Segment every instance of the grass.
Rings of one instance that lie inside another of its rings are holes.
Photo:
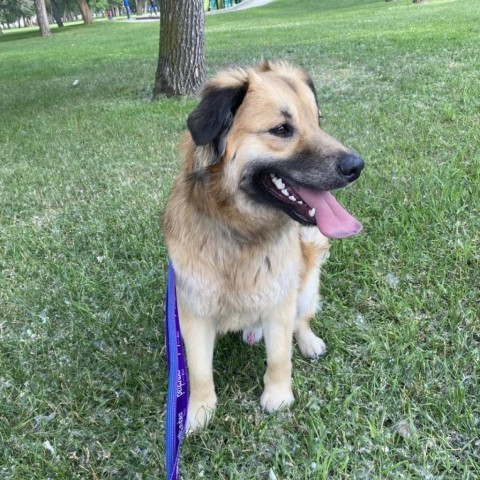
[[[183,447],[182,478],[235,479],[268,478],[270,470],[280,479],[475,479],[480,477],[479,195],[480,175],[480,93],[479,64],[480,4],[475,0],[434,0],[417,6],[405,0],[393,2],[365,0],[279,0],[263,8],[207,18],[207,52],[209,73],[231,63],[249,64],[263,57],[285,58],[304,65],[315,78],[326,129],[362,154],[368,167],[358,183],[338,195],[366,227],[362,236],[335,242],[322,283],[323,309],[314,323],[329,347],[327,356],[313,363],[294,353],[295,408],[272,416],[261,413],[259,402],[265,349],[243,347],[237,335],[227,335],[218,342],[214,364],[220,405],[210,428],[187,439]],[[0,268],[0,479],[151,479],[164,477],[164,430],[166,378],[163,321],[166,255],[158,221],[177,168],[177,146],[187,115],[196,103],[193,99],[149,101],[156,65],[158,25],[154,23],[98,22],[91,26],[69,26],[45,40],[30,32],[6,32],[0,39]]]

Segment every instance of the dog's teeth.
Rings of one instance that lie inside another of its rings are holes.
[[[273,177],[272,180],[276,187],[280,190],[285,189],[285,185],[281,179],[277,177]]]
[[[292,195],[291,194],[288,198],[293,201],[297,201],[296,197],[295,197]]]
[[[297,203],[301,204],[299,205],[304,205],[304,202],[302,200],[298,200]]]
[[[282,191],[281,189],[282,194],[283,194],[288,197],[289,197],[289,193],[288,193],[287,189],[283,189]]]
[[[310,217],[314,217],[315,215],[315,208],[311,208],[313,209],[309,210],[309,212],[308,212]]]

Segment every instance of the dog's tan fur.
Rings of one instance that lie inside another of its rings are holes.
[[[259,158],[274,158],[277,163],[307,149],[323,152],[324,158],[350,151],[320,129],[318,121],[319,112],[310,78],[304,71],[283,63],[264,63],[254,69],[234,69],[219,74],[206,85],[202,101],[220,91],[243,88],[246,93],[218,143],[195,144],[190,131],[185,134],[182,152],[183,164],[167,204],[164,220],[164,235],[176,273],[178,304],[182,333],[186,349],[190,379],[190,394],[188,426],[191,430],[206,424],[217,402],[213,381],[212,362],[215,338],[218,332],[262,329],[266,344],[267,362],[261,405],[268,412],[290,405],[294,399],[291,382],[291,347],[294,334],[301,351],[306,357],[315,357],[326,352],[325,344],[310,329],[309,323],[317,308],[320,265],[327,255],[329,243],[316,227],[303,227],[279,209],[256,201],[238,186],[245,176],[245,169]],[[289,143],[266,133],[284,120],[286,107],[298,133]]]

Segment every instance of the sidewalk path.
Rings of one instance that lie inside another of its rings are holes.
[[[231,7],[217,10],[213,10],[205,13],[208,14],[217,14],[226,13],[239,10],[243,10],[248,8],[259,7],[267,4],[272,2],[274,0],[244,0],[238,4]]]
[[[244,0],[238,4],[231,7],[222,9],[205,12],[206,15],[220,14],[262,6],[270,3],[275,0]],[[160,17],[158,16],[145,16],[139,17],[133,17],[129,20],[124,20],[131,22],[141,22],[158,21]]]

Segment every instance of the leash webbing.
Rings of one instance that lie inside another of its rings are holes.
[[[185,355],[183,347],[180,329],[176,296],[175,275],[171,261],[168,270],[168,276],[166,300],[166,315],[165,319],[168,377],[166,428],[166,462],[167,480],[179,480],[179,467],[180,447],[185,433],[188,405],[188,379]]]

